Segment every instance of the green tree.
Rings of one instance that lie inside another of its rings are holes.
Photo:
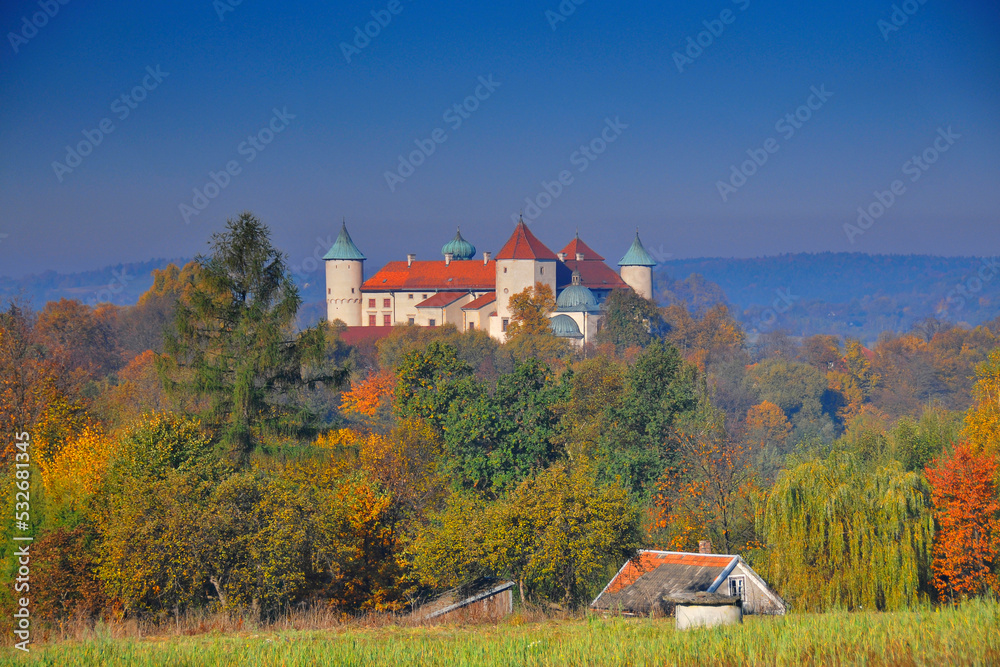
[[[472,367],[460,359],[454,346],[434,340],[426,348],[413,350],[405,355],[397,370],[398,379],[395,404],[399,416],[425,420],[440,432],[453,403],[464,397],[475,395],[477,387],[472,377]]]
[[[848,453],[840,452],[828,456],[802,462],[781,473],[767,500],[761,529],[767,544],[763,573],[788,600],[802,610],[823,610],[842,605],[850,609],[901,609],[920,600],[928,582],[934,525],[929,487],[919,473],[904,471],[897,461],[878,467],[863,466]]]
[[[285,256],[271,245],[269,228],[248,211],[227,222],[226,231],[212,235],[212,254],[198,257],[198,281],[187,293],[187,298],[178,303],[174,331],[165,338],[166,355],[160,359],[160,368],[171,389],[192,393],[210,400],[206,417],[221,433],[223,443],[237,458],[246,455],[254,445],[253,428],[264,425],[277,432],[303,429],[311,419],[302,406],[289,399],[291,390],[306,383],[309,364],[322,361],[326,341],[320,326],[295,334],[295,318],[301,300],[287,268]],[[317,373],[308,380],[343,381],[344,373],[338,371],[328,376]]]
[[[596,336],[596,343],[612,343],[619,349],[635,346],[645,347],[655,339],[663,336],[667,328],[664,320],[655,302],[644,298],[633,290],[611,290],[604,304],[605,312],[601,322],[601,327]]]

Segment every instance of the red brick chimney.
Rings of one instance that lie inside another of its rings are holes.
[[[712,544],[710,540],[699,540],[699,553],[704,554],[713,554]]]

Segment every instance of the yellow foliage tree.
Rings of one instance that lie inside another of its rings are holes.
[[[972,453],[984,453],[995,456],[1000,454],[1000,349],[996,349],[989,356],[988,360],[978,366],[976,372],[976,381],[973,391],[974,405],[966,412],[965,421],[964,436]]]

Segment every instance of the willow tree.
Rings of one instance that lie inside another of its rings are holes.
[[[285,255],[271,245],[269,228],[250,212],[244,212],[236,219],[228,219],[225,231],[212,235],[210,255],[197,257],[198,279],[177,305],[175,329],[165,337],[166,355],[159,359],[159,367],[169,388],[202,398],[206,408],[205,419],[216,427],[226,448],[238,459],[253,447],[255,430],[264,425],[282,431],[300,428],[310,420],[296,399],[297,388],[319,380],[339,382],[344,378],[341,370],[326,376],[317,372],[325,351],[324,332],[318,327],[296,333],[295,318],[302,300],[288,270]]]
[[[799,609],[820,610],[836,607],[879,609],[899,609],[922,599],[928,580],[934,527],[929,487],[918,472],[906,472],[897,461],[878,468],[864,468],[848,453],[836,452],[828,458],[805,461],[781,473],[767,501],[761,527],[767,546],[763,569],[773,585]]]

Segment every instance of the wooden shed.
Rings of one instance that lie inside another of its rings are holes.
[[[513,612],[513,594],[514,582],[485,579],[470,585],[449,590],[413,611],[413,617],[418,620],[498,620]]]

